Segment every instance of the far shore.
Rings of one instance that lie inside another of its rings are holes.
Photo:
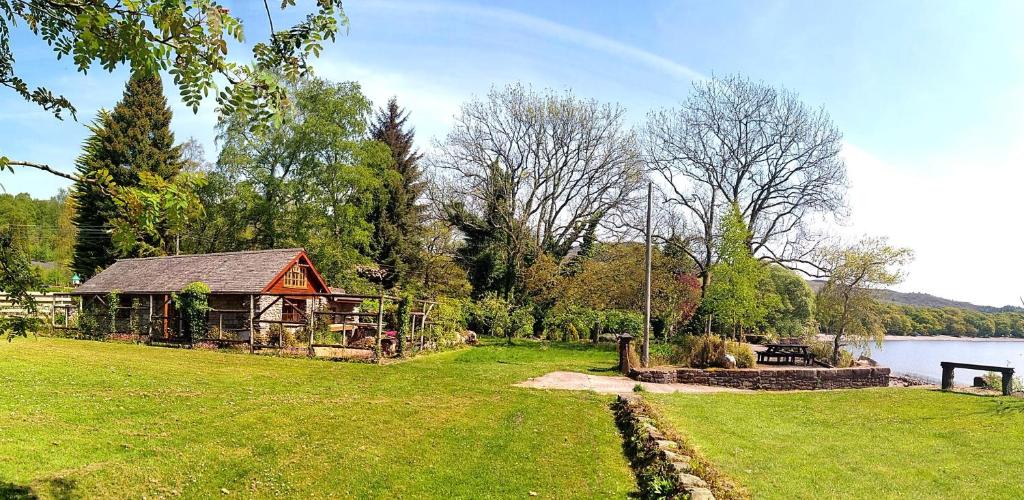
[[[995,341],[1002,342],[1024,342],[1023,338],[991,337],[986,338],[980,337],[959,337],[947,335],[929,336],[912,336],[886,335],[884,338],[885,341],[901,341],[905,340],[926,341],[955,341],[978,342],[991,342]],[[831,341],[833,336],[827,335],[819,335],[819,339]]]
[[[959,337],[946,335],[934,336],[909,336],[885,335],[885,341],[914,340],[941,341],[957,341],[980,342],[989,342],[993,341],[1008,342],[1024,342],[1024,339],[1020,338],[998,337],[991,337],[987,338],[979,337]]]

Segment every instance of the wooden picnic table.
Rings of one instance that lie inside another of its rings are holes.
[[[758,363],[796,364],[796,359],[801,359],[804,365],[810,365],[813,361],[813,355],[810,353],[808,344],[784,343],[770,343],[765,345],[766,349],[757,353]]]

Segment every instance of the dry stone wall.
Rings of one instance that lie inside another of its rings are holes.
[[[677,383],[726,387],[756,390],[807,390],[885,387],[889,385],[890,369],[882,367],[866,367],[831,369],[825,368],[815,369],[793,368],[763,369],[705,369],[666,367],[656,368],[630,368],[629,377],[642,382],[659,383]]]

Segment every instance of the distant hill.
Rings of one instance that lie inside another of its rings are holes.
[[[908,293],[885,289],[878,292],[880,300],[897,304],[920,307],[930,307],[939,308],[948,307],[959,308],[989,313],[996,312],[1024,312],[1024,308],[1015,306],[1009,306],[998,307],[979,305],[967,302],[952,300],[925,293],[913,292]],[[808,280],[808,284],[816,293],[824,284],[824,280]]]

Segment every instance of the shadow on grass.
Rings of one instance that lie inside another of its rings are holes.
[[[1000,415],[1013,414],[1024,414],[1024,399],[1016,398],[1000,398],[994,400],[994,404],[992,406],[992,411],[996,414]]]
[[[82,498],[76,491],[77,485],[75,480],[63,478],[53,478],[45,481],[48,498],[54,498],[60,500],[68,500]],[[32,487],[4,481],[0,481],[0,499],[11,500],[35,500],[41,498]]]
[[[21,500],[34,499],[38,499],[38,496],[31,487],[0,481],[0,498],[7,499]]]

